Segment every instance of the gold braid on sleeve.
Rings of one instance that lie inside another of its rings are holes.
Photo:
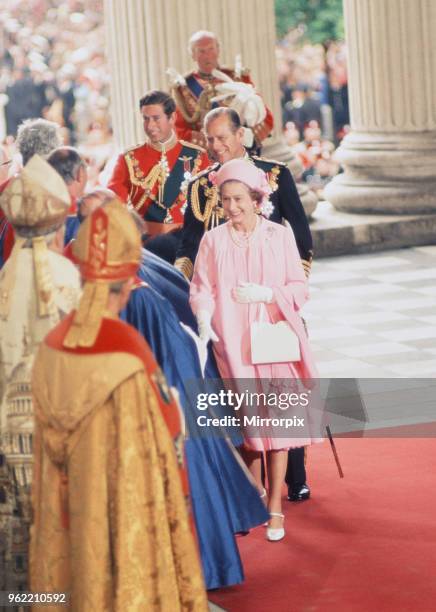
[[[204,213],[202,213],[199,199],[199,194],[200,180],[196,180],[192,185],[191,192],[191,203],[193,214],[197,220],[204,224],[205,232],[209,229],[210,221],[212,228],[219,224],[219,220],[222,216],[222,210],[218,206],[218,192],[216,186],[205,188],[206,205],[205,203]]]
[[[190,281],[192,277],[193,273],[193,265],[191,261],[188,257],[183,257],[176,259],[174,267],[181,272],[188,281]]]
[[[310,278],[309,277],[311,270],[311,268],[313,256],[311,254],[309,257],[309,260],[303,259],[301,259],[301,261],[306,278]]]
[[[200,204],[199,199],[199,189],[200,183],[197,179],[192,185],[191,192],[191,204],[193,213],[196,219],[201,222],[204,222],[205,216],[201,212]],[[207,205],[205,209],[206,212]]]
[[[218,201],[218,191],[216,185],[207,190],[206,194],[207,198],[207,203],[205,213],[205,230],[207,231],[209,225],[209,229],[212,229],[220,224],[220,219],[225,215],[223,209],[219,206]]]
[[[208,200],[207,201],[204,216],[204,228],[206,232],[209,228],[210,222],[213,215],[214,204],[212,199]],[[213,223],[213,218],[212,221]]]

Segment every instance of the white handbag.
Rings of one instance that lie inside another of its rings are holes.
[[[250,324],[251,344],[251,361],[253,365],[258,364],[289,362],[300,361],[301,357],[300,352],[300,345],[298,337],[287,321],[280,321],[276,323],[264,322],[254,322]]]

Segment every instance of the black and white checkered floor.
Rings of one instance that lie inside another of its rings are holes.
[[[310,279],[311,299],[304,308],[303,314],[307,322],[310,339],[321,377],[355,378],[436,377],[436,245],[369,254],[337,257],[315,261]]]

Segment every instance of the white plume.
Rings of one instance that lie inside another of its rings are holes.
[[[169,67],[166,71],[167,76],[168,75],[171,87],[180,86],[186,86],[186,81],[184,77],[173,68]]]
[[[266,108],[261,98],[256,92],[252,85],[240,82],[231,81],[216,85],[215,88],[219,95],[212,100],[218,102],[230,97],[234,99],[230,102],[229,106],[238,112],[243,123],[250,127],[252,127],[263,121],[266,115]]]

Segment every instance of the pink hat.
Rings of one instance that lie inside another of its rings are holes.
[[[233,180],[242,182],[251,189],[264,195],[261,204],[261,211],[263,215],[269,217],[272,212],[273,208],[268,198],[272,191],[265,173],[254,165],[254,163],[245,159],[232,159],[221,166],[219,170],[208,175],[211,182],[219,187],[225,182]]]

